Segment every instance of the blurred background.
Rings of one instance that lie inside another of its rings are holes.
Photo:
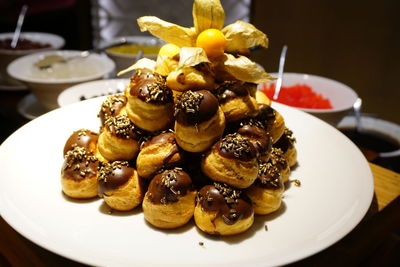
[[[285,71],[315,74],[337,80],[353,88],[363,100],[363,112],[374,114],[380,118],[400,124],[399,108],[400,92],[398,78],[400,71],[400,21],[398,17],[400,2],[396,0],[370,1],[323,1],[315,0],[301,1],[221,0],[228,16],[226,24],[239,19],[250,21],[258,28],[267,34],[270,42],[268,49],[254,52],[253,58],[269,72],[277,72],[279,57],[283,45],[288,45]],[[55,33],[65,38],[66,42],[65,49],[88,49],[98,45],[104,40],[123,35],[148,35],[139,31],[136,22],[136,17],[144,15],[152,15],[187,26],[193,26],[191,13],[192,1],[152,0],[140,1],[114,0],[0,0],[0,32],[10,32],[14,31],[19,11],[23,4],[28,4],[29,8],[22,30]]]
[[[395,0],[371,1],[347,1],[343,0],[329,1],[310,0],[302,1],[225,0],[221,2],[226,10],[236,10],[235,16],[228,17],[227,24],[237,19],[249,20],[269,37],[270,44],[269,49],[255,52],[254,59],[271,72],[277,71],[280,52],[284,44],[288,45],[288,50],[285,71],[315,74],[338,80],[355,89],[362,99],[364,112],[376,114],[381,118],[400,124],[400,120],[398,103],[400,99],[398,76],[400,72],[400,21],[397,16],[400,9],[400,2]],[[129,1],[91,0],[0,0],[0,32],[8,32],[14,30],[19,10],[24,2],[30,6],[23,28],[24,31],[38,31],[55,33],[66,38],[66,49],[89,49],[103,39],[124,35],[147,35],[139,31],[135,20],[137,16],[154,15],[166,20],[176,22],[182,25],[191,26],[191,1],[163,0]]]

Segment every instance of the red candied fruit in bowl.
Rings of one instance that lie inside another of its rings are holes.
[[[312,109],[333,109],[329,99],[325,98],[320,94],[314,92],[310,86],[303,84],[298,84],[288,87],[284,87],[282,86],[277,99],[273,101],[294,107]],[[275,84],[262,84],[261,91],[265,93],[272,100],[275,90]]]

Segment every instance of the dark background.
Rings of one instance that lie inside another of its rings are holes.
[[[327,1],[316,0],[298,1],[288,0],[274,1],[252,0],[251,21],[258,28],[267,34],[270,44],[268,49],[255,52],[254,59],[266,68],[267,72],[276,72],[278,68],[279,55],[284,44],[288,45],[285,71],[320,75],[337,80],[353,88],[363,100],[363,112],[377,114],[380,118],[400,124],[400,120],[398,103],[400,99],[399,79],[400,69],[400,21],[397,16],[400,9],[400,1],[394,0],[372,1],[347,1],[343,0]],[[29,9],[23,29],[25,31],[39,31],[59,34],[66,39],[66,49],[87,49],[92,47],[92,32],[90,8],[91,0],[0,0],[0,32],[14,31],[17,15],[23,2],[39,7]],[[159,1],[164,4],[169,1]]]

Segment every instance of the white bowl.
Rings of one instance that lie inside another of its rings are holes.
[[[116,71],[120,71],[127,68],[133,64],[134,64],[135,60],[137,56],[137,53],[124,53],[112,51],[115,47],[121,46],[132,45],[136,45],[152,47],[160,48],[165,42],[164,42],[159,39],[154,37],[142,36],[127,36],[125,37],[120,37],[110,41],[102,45],[107,46],[111,45],[115,40],[125,39],[127,42],[126,44],[118,45],[113,46],[105,50],[108,56],[113,59],[116,64]],[[156,60],[158,53],[148,52],[144,51],[143,57],[151,59]],[[120,77],[129,78],[130,74],[125,74]]]
[[[31,41],[38,42],[44,44],[46,43],[52,46],[47,48],[42,48],[22,50],[0,49],[0,79],[5,83],[10,85],[17,84],[19,83],[13,79],[8,75],[6,71],[8,64],[19,57],[30,54],[38,52],[52,50],[56,50],[61,48],[65,45],[65,40],[60,36],[48,33],[32,32],[22,32],[19,39],[26,39]],[[0,33],[0,40],[11,39],[13,38],[14,33]]]
[[[74,63],[73,59],[66,64],[77,64],[76,68],[80,68],[85,69],[83,64],[87,64],[88,67],[94,67],[93,72],[89,73],[86,75],[78,77],[71,74],[71,77],[63,78],[57,78],[41,77],[37,76],[38,70],[34,64],[48,55],[59,55],[65,58],[79,55],[81,51],[62,50],[57,51],[48,51],[29,55],[19,58],[14,61],[7,67],[7,71],[10,76],[26,84],[44,107],[49,110],[53,109],[58,107],[57,100],[58,96],[64,89],[80,83],[102,78],[107,74],[113,71],[115,67],[115,65],[113,61],[104,55],[92,54],[78,63]]]
[[[333,108],[331,109],[312,109],[295,107],[295,108],[306,112],[319,118],[332,125],[336,126],[341,120],[345,116],[351,111],[353,110],[353,106],[358,97],[358,96],[354,90],[348,86],[335,80],[315,75],[299,73],[284,73],[282,81],[282,87],[290,87],[299,84],[309,85],[315,93],[321,94],[324,98],[328,98]],[[272,77],[277,77],[278,73],[271,73]]]
[[[122,93],[125,89],[129,83],[130,79],[106,79],[104,80],[92,81],[79,84],[66,89],[58,96],[58,103],[60,107],[84,100],[96,97],[101,96],[118,93]]]

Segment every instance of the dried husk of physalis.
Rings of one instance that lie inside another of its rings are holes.
[[[274,78],[264,71],[264,69],[259,65],[252,61],[248,58],[244,56],[240,56],[236,57],[233,55],[224,53],[226,57],[224,61],[224,70],[229,74],[238,80],[251,83],[262,83],[274,80]]]
[[[222,29],[222,33],[223,33],[226,39],[226,45],[225,50],[231,52],[240,50],[244,48],[248,48],[256,46],[261,46],[267,48],[268,46],[268,39],[266,35],[251,24],[243,21],[236,21],[236,22],[228,25]]]
[[[179,58],[178,68],[190,67],[195,66],[202,63],[210,63],[210,62],[204,49],[197,47],[182,47],[180,51]]]
[[[155,71],[156,61],[146,58],[142,58],[134,63],[134,64],[127,68],[118,72],[117,76],[119,76],[134,70],[141,69],[148,69],[152,71]]]
[[[149,31],[153,35],[163,40],[168,43],[172,43],[176,45],[181,47],[186,46],[194,46],[196,38],[196,32],[194,28],[189,28],[180,26],[160,19],[154,16],[144,16],[137,19],[138,26],[142,32]]]
[[[193,21],[195,29],[198,34],[207,29],[222,29],[225,21],[225,14],[222,6],[219,0],[195,0],[193,4],[192,14],[193,16]]]
[[[178,65],[179,59],[179,55],[174,56],[164,55],[158,55],[155,68],[155,71],[161,75],[166,76],[172,71],[176,69]]]

